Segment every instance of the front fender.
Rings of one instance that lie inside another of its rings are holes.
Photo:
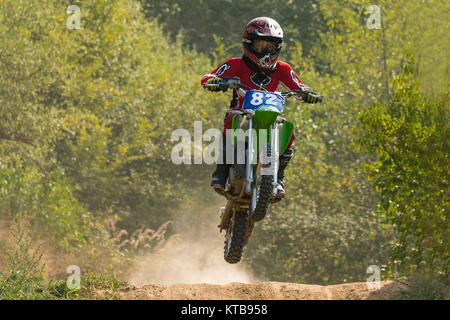
[[[283,154],[287,147],[291,139],[294,132],[294,124],[291,122],[287,120],[283,119],[282,125],[280,131],[279,140],[280,144],[279,153],[280,155]],[[242,116],[237,116],[233,118],[232,123],[232,129],[233,131],[239,128],[240,121],[242,120]],[[232,142],[235,146],[236,143],[236,138],[235,136]]]

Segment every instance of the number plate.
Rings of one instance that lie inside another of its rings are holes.
[[[244,100],[243,109],[251,109],[256,110],[263,106],[270,106],[275,107],[281,112],[283,111],[285,100],[281,95],[275,93],[263,91],[256,90],[246,91],[245,99]]]

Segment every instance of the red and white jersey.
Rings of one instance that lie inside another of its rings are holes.
[[[202,77],[201,82],[202,85],[208,80],[214,77],[231,77],[238,78],[242,84],[257,90],[266,90],[272,92],[276,91],[281,83],[288,90],[301,89],[305,91],[311,90],[309,87],[305,86],[292,69],[290,65],[284,62],[278,61],[275,71],[274,71],[269,74],[259,73],[249,68],[242,58],[231,58],[223,64],[210,73]],[[239,103],[238,107],[242,107],[244,97],[239,95]],[[297,99],[301,102],[301,97]]]

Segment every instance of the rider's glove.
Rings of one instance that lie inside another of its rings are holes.
[[[216,92],[221,90],[219,86],[220,82],[221,82],[221,78],[217,77],[215,77],[206,81],[206,84],[211,85],[213,86],[208,86],[206,87],[209,91]]]
[[[302,96],[302,100],[307,103],[311,103],[311,104],[315,103],[322,102],[322,98],[323,96],[318,94],[318,93],[311,90],[312,91],[304,92]]]

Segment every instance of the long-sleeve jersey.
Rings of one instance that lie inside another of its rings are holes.
[[[310,88],[304,85],[292,69],[290,65],[284,62],[278,61],[277,64],[276,69],[268,74],[257,72],[251,69],[242,58],[231,58],[223,64],[210,73],[202,77],[201,82],[202,85],[211,78],[216,77],[222,78],[225,77],[231,77],[238,78],[241,83],[252,88],[257,89],[263,88],[268,91],[275,92],[280,84],[290,90],[301,89],[305,91],[310,90]],[[239,96],[237,101],[235,103],[231,102],[233,107],[242,107],[244,98],[243,96]]]

